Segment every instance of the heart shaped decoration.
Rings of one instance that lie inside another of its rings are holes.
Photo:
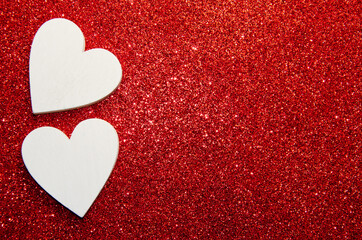
[[[58,129],[51,127],[43,127],[36,129],[29,133],[23,142],[22,147],[22,155],[25,165],[29,172],[39,185],[53,197],[63,205],[80,217],[84,216],[96,198],[106,182],[115,164],[118,154],[119,142],[117,133],[113,126],[105,121],[98,119],[90,119],[80,122],[74,130],[70,139]]]
[[[76,24],[68,20],[60,18],[56,18],[45,22],[39,29],[34,38],[31,49],[29,66],[31,99],[33,112],[35,114],[68,110],[92,104],[105,98],[116,89],[120,82],[122,77],[122,69],[119,61],[113,54],[104,49],[94,49],[85,51],[85,40],[83,34]]]

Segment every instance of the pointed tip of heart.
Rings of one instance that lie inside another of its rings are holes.
[[[89,209],[86,210],[81,212],[75,212],[70,209],[69,210],[78,216],[78,217],[83,218],[88,211]]]

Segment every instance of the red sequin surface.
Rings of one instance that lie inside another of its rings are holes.
[[[174,1],[24,1],[4,1],[0,2],[1,46],[0,83],[1,89],[0,236],[5,239],[57,239],[61,238],[96,239],[193,239],[269,238],[292,239],[360,238],[361,228],[361,63],[361,3],[357,1],[191,1],[184,0]],[[76,23],[84,33],[86,40],[86,49],[104,48],[115,54],[121,62],[124,75],[119,88],[105,100],[84,108],[59,113],[32,115],[29,88],[29,56],[32,40],[39,27],[46,21],[58,17],[63,17]],[[96,117],[106,120],[116,128],[120,139],[120,151],[116,165],[106,185],[86,215],[82,220],[57,202],[39,187],[25,168],[21,155],[22,142],[28,133],[40,126],[53,126],[70,135],[77,124],[83,120]]]

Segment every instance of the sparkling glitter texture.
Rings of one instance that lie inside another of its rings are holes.
[[[57,239],[61,238],[96,239],[192,239],[258,239],[326,239],[335,238],[356,239],[361,237],[361,92],[361,3],[357,1],[129,1],[24,1],[4,1],[0,2],[1,44],[1,91],[0,234],[4,239]],[[86,48],[104,48],[114,53],[123,65],[124,75],[121,85],[111,96],[97,104],[76,110],[35,116],[31,113],[28,70],[30,47],[37,29],[46,21],[58,17],[63,17],[73,21],[82,29],[86,39]],[[21,144],[26,135],[35,128],[43,126],[54,126],[70,135],[76,125],[83,120],[96,117],[106,120],[116,128],[120,139],[120,153],[114,171],[96,201],[82,220],[59,204],[38,186],[27,171],[21,157]]]

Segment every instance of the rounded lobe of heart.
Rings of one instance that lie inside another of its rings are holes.
[[[35,114],[62,111],[86,106],[102,100],[114,91],[120,83],[122,76],[122,68],[120,63],[114,54],[104,49],[92,49],[85,52],[85,40],[83,34],[76,24],[66,19],[57,18],[46,22],[39,29],[34,38],[31,49],[29,66],[31,99],[33,112]]]
[[[22,146],[22,154],[25,165],[31,175],[41,187],[59,202],[80,217],[84,216],[100,192],[107,180],[115,164],[118,155],[119,143],[117,132],[108,122],[98,119],[90,119],[80,122],[74,130],[70,139],[58,129],[51,127],[43,127],[33,130],[24,140]]]

